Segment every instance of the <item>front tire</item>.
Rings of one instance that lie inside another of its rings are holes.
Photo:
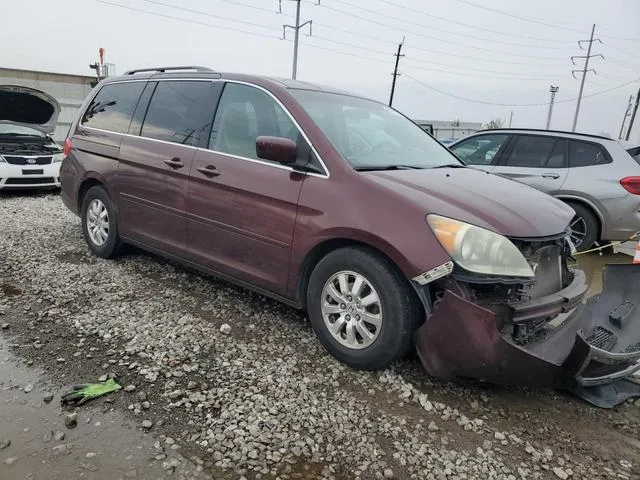
[[[84,237],[91,251],[96,255],[103,258],[112,258],[118,255],[122,247],[122,243],[119,236],[115,209],[114,205],[110,197],[104,188],[100,186],[94,186],[87,191],[83,199],[81,209],[82,228]]]
[[[570,225],[571,231],[571,239],[575,246],[577,251],[585,251],[593,247],[598,240],[599,230],[599,222],[595,215],[587,208],[582,205],[574,203],[568,204],[575,210],[576,214],[572,220]]]
[[[401,274],[389,260],[369,249],[358,247],[347,247],[331,252],[318,263],[311,275],[307,291],[307,306],[311,324],[320,342],[329,353],[352,368],[364,370],[376,370],[384,368],[410,351],[412,332],[419,324],[421,312],[417,298]]]

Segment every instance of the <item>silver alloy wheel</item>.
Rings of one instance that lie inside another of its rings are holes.
[[[93,199],[89,205],[86,216],[88,234],[92,242],[97,246],[101,246],[106,242],[109,231],[109,221],[108,212],[103,202],[99,199]]]
[[[582,244],[588,232],[588,227],[586,222],[583,217],[576,216],[572,221],[570,225],[570,236],[571,240],[576,248],[579,248]]]
[[[364,276],[352,271],[342,271],[331,276],[325,284],[322,293],[321,309],[325,325],[335,340],[345,347],[352,349],[363,349],[374,343],[381,330],[383,317],[380,297],[369,281]]]

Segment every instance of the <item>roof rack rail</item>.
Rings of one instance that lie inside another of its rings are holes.
[[[543,132],[552,133],[567,134],[581,136],[596,138],[606,140],[615,140],[612,138],[601,135],[584,133],[559,130],[548,129],[532,128],[525,127],[521,128],[513,127],[501,127],[503,128],[491,129],[482,129],[477,131],[476,133],[481,132],[479,131],[486,132],[491,130],[514,131],[522,131]]]
[[[161,73],[166,71],[183,70],[195,70],[196,72],[209,73],[216,73],[215,71],[207,67],[199,66],[176,66],[172,67],[158,67],[150,68],[136,69],[127,71],[122,75],[132,75],[136,73],[147,72],[157,72]]]

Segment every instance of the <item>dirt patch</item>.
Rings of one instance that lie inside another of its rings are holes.
[[[13,297],[18,296],[22,294],[22,291],[13,285],[5,283],[0,288],[5,296],[8,297]]]

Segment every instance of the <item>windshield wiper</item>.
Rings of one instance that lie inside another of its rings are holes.
[[[415,166],[409,165],[365,165],[363,166],[357,166],[353,168],[357,171],[375,171],[396,170],[404,170],[423,169],[424,167]]]
[[[41,137],[37,134],[27,134],[23,133],[7,132],[6,133],[0,132],[0,135],[4,136],[17,137]]]
[[[449,168],[467,168],[467,166],[462,164],[455,164],[451,163],[453,164],[445,164],[432,167],[431,166],[432,169]]]

